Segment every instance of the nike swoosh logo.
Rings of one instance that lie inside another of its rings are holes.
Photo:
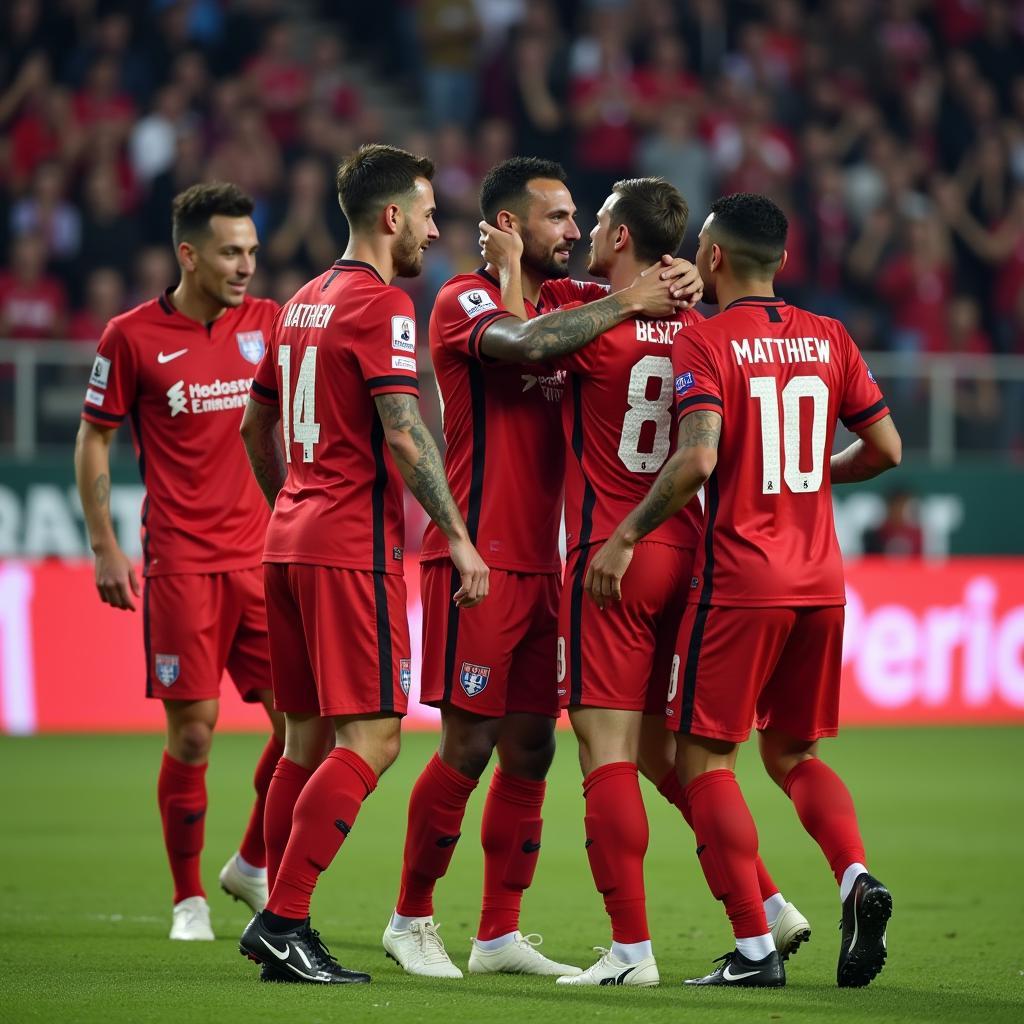
[[[539,851],[542,843],[530,840],[526,840],[521,848],[524,853],[531,853]]]
[[[165,355],[162,351],[158,353],[157,359],[159,364],[165,364],[188,352],[188,347],[175,352]]]
[[[737,981],[754,976],[759,973],[757,970],[740,974],[735,974],[731,973],[731,966],[727,966],[723,972],[723,978],[728,981]]]
[[[459,839],[461,834],[456,835],[442,836],[436,840],[436,845],[443,848],[453,846]]]
[[[287,960],[289,955],[289,945],[286,941],[283,953],[265,939],[263,936],[259,936],[264,945],[280,960]]]

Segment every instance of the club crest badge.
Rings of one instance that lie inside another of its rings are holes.
[[[411,659],[400,659],[400,669],[399,680],[402,691],[408,697],[411,685]]]
[[[178,680],[180,673],[180,660],[178,655],[159,654],[155,654],[155,673],[158,681],[164,686],[169,688]]]
[[[239,350],[244,359],[255,365],[259,364],[265,352],[265,342],[262,330],[236,333],[236,337]]]
[[[461,667],[460,684],[467,696],[471,698],[476,696],[486,688],[491,670],[489,666],[478,665],[467,662],[463,662]]]

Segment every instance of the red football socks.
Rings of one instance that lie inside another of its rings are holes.
[[[272,891],[290,835],[295,805],[303,789],[313,774],[313,769],[309,769],[282,756],[277,762],[266,797],[263,823],[266,858],[268,888]]]
[[[507,774],[498,765],[494,772],[483,811],[481,830],[481,839],[484,852],[484,882],[481,919],[476,937],[481,940],[493,939],[517,931],[523,891],[531,884],[536,867],[541,841],[541,814],[546,784]]]
[[[663,778],[657,787],[659,791],[668,802],[676,807],[681,813],[688,825],[692,828],[691,813],[682,786],[674,767]],[[781,891],[774,882],[759,855],[755,863],[760,894],[763,902]]]
[[[454,853],[468,800],[477,785],[477,780],[463,775],[447,764],[435,753],[417,780],[410,795],[400,893],[396,907],[397,914],[408,917],[425,917],[433,914],[432,897],[437,880],[446,873]]]
[[[275,736],[271,735],[257,763],[254,778],[254,785],[257,795],[243,839],[239,849],[239,855],[249,864],[255,867],[264,867],[266,863],[266,851],[264,841],[264,825],[266,798],[277,763],[283,753],[283,744]]]
[[[611,920],[613,941],[625,944],[647,941],[650,937],[647,920],[643,868],[649,837],[648,821],[640,789],[637,766],[630,762],[616,762],[595,769],[584,780],[586,848],[596,888],[603,894],[606,910]]]
[[[816,758],[810,758],[801,762],[789,772],[784,781],[783,789],[793,802],[801,822],[806,830],[822,849],[837,880],[841,884],[844,871],[852,863],[866,863],[865,852],[851,795],[839,776],[822,761]]]
[[[292,829],[267,907],[272,914],[291,919],[308,918],[311,896],[320,874],[330,865],[353,824],[363,801],[376,787],[377,777],[367,763],[356,753],[345,748],[335,748],[312,775],[295,804]]]
[[[755,864],[758,847],[756,827],[732,771],[720,769],[701,774],[685,788],[684,793],[692,814],[692,824],[697,841],[698,858],[713,895],[723,901],[737,939],[764,935],[769,931],[760,894]]]
[[[193,896],[205,896],[200,875],[200,857],[204,841],[204,829],[207,800],[205,781],[207,765],[189,765],[175,759],[165,749],[159,774],[157,792],[166,849],[174,884],[174,904]]]

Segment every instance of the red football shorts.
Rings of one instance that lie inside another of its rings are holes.
[[[601,610],[583,590],[587,563],[599,545],[571,554],[567,567],[559,614],[557,682],[561,707],[586,706],[663,714],[675,645],[685,608],[695,551],[657,543],[636,544],[631,565],[622,582],[622,599]]]
[[[223,573],[167,575],[147,578],[144,582],[143,609],[144,638],[147,666],[146,695],[153,698],[192,701],[218,698],[225,667],[244,702],[257,702],[257,691],[271,689],[266,609],[260,568]]]
[[[450,562],[437,559],[421,566],[421,589],[423,608],[423,664],[421,702],[436,706],[445,702],[485,717],[501,717],[509,713],[531,713],[554,717],[559,715],[555,681],[555,664],[560,580],[558,574],[527,574],[491,569],[487,599],[473,609],[458,609],[451,600],[459,586],[458,575]]]
[[[411,658],[404,577],[398,575],[311,565],[267,563],[264,568],[275,708],[285,713],[331,716],[357,715],[390,712],[404,716],[411,679]]]
[[[771,728],[807,741],[837,734],[844,613],[843,606],[808,608],[739,608],[691,604],[686,608],[673,661],[666,712],[669,729],[738,743],[748,738],[752,722],[759,730]]]

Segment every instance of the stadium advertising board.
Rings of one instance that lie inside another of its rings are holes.
[[[842,719],[845,724],[900,724],[1024,722],[1024,558],[964,559],[936,563],[859,560],[848,565],[848,596]],[[4,732],[160,730],[164,720],[158,702],[146,700],[141,616],[104,607],[95,596],[92,565],[86,561],[0,561],[0,727]],[[410,624],[414,643],[409,728],[433,728],[437,713],[418,704],[420,610],[417,567],[411,559],[407,569],[410,598]],[[242,705],[227,682],[219,727],[242,730],[260,725],[262,711]]]

